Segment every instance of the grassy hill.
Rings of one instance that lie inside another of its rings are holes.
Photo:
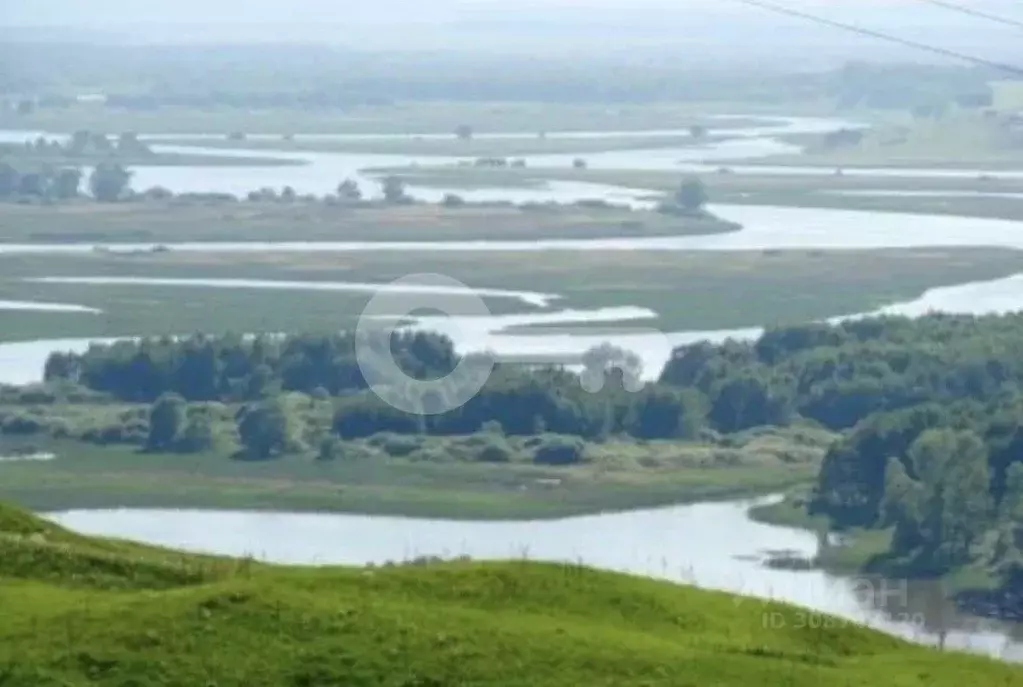
[[[817,629],[784,622],[781,629],[766,629],[763,614],[774,611],[794,618],[799,609],[679,586],[571,566],[521,562],[493,563],[451,562],[361,569],[280,567],[185,554],[133,544],[76,535],[16,509],[0,507],[0,686],[13,687],[88,685],[147,687],[161,685],[312,687],[344,686],[443,687],[459,685],[646,685],[713,685],[860,686],[1023,685],[1023,669],[978,657],[939,653],[833,619]]]

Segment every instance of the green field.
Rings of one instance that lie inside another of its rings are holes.
[[[734,438],[726,442],[638,442],[625,439],[587,445],[584,463],[567,469],[533,465],[526,438],[507,438],[515,456],[510,463],[490,464],[477,459],[487,435],[460,437],[404,437],[400,454],[382,439],[344,442],[340,460],[317,461],[314,448],[274,461],[255,462],[231,458],[238,446],[230,409],[224,409],[225,420],[217,426],[218,451],[194,455],[141,453],[137,447],[120,445],[101,446],[85,441],[39,437],[10,438],[0,441],[0,452],[28,446],[58,455],[54,461],[0,462],[0,497],[36,509],[139,507],[260,509],[296,511],[324,511],[465,519],[536,519],[760,495],[810,483],[816,473],[822,453],[833,437],[827,433],[780,430]],[[117,423],[125,413],[148,412],[148,406],[104,406],[74,404],[50,406],[9,406],[0,410],[55,419],[76,435]],[[330,421],[329,406],[296,414],[311,445],[316,447],[321,423]]]
[[[142,155],[68,155],[36,154],[19,146],[0,147],[0,162],[7,163],[19,169],[29,169],[41,166],[70,167],[94,166],[103,163],[113,163],[128,167],[139,166],[171,167],[176,166],[203,167],[302,166],[305,162],[271,157],[247,156],[223,156],[204,154],[164,153],[154,153]]]
[[[181,198],[104,204],[86,200],[53,206],[0,203],[0,242],[25,243],[76,242],[285,241],[393,241],[570,238],[594,238],[628,236],[702,235],[737,230],[740,226],[710,217],[685,217],[613,207],[543,206],[528,208],[472,205],[448,209],[438,204],[386,205],[375,201],[348,206],[298,200],[292,203],[202,201]]]
[[[596,153],[619,150],[641,150],[684,147],[713,142],[715,137],[697,141],[688,135],[616,136],[611,133],[598,138],[565,138],[536,136],[531,138],[506,139],[476,138],[461,140],[454,136],[443,139],[414,138],[401,140],[385,139],[259,139],[235,140],[221,139],[213,140],[184,137],[160,141],[161,144],[232,150],[303,152],[334,152],[379,154],[452,156],[477,158],[508,157],[528,155]]]
[[[752,164],[834,165],[846,167],[867,166],[912,166],[996,169],[1020,169],[1023,165],[1023,128],[1009,120],[1004,114],[993,113],[989,116],[970,112],[954,112],[937,119],[907,118],[900,122],[881,123],[867,133],[858,145],[831,147],[811,141],[804,155],[775,156],[758,160]]]
[[[82,128],[99,131],[132,131],[142,134],[203,134],[256,133],[271,134],[392,133],[405,134],[428,133],[453,133],[459,125],[470,125],[477,132],[631,131],[681,129],[697,124],[719,128],[735,128],[764,125],[770,122],[756,116],[723,120],[707,116],[716,112],[735,112],[736,104],[640,104],[594,105],[590,103],[411,102],[377,106],[363,105],[350,110],[279,109],[249,110],[238,108],[162,108],[152,111],[133,111],[86,104],[60,109],[38,110],[29,116],[8,112],[0,113],[0,128],[69,133]]]
[[[420,272],[447,275],[471,287],[535,291],[563,296],[552,307],[593,309],[618,305],[651,308],[660,317],[635,323],[668,331],[717,329],[793,323],[870,310],[892,302],[912,299],[931,287],[1007,276],[1023,270],[1023,253],[995,249],[701,253],[638,251],[591,251],[571,253],[460,252],[450,253],[287,253],[241,254],[163,253],[0,256],[0,299],[72,303],[103,309],[103,314],[48,313],[0,310],[0,339],[11,341],[45,338],[178,334],[195,331],[320,331],[352,325],[370,297],[365,293],[155,286],[31,283],[24,278],[92,276],[386,282]],[[494,314],[536,311],[510,298],[486,298]]]
[[[8,687],[226,685],[280,686],[373,685],[420,687],[451,685],[553,686],[604,685],[818,685],[929,687],[974,683],[1009,687],[1023,683],[1021,668],[966,654],[937,652],[823,615],[812,626],[802,620],[808,612],[789,605],[750,600],[738,604],[738,597],[561,564],[434,562],[366,569],[268,566],[251,561],[196,556],[119,541],[80,536],[5,505],[0,508],[0,600],[6,616],[0,627],[0,676]]]

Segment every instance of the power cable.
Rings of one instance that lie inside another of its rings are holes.
[[[1023,68],[1008,64],[985,59],[948,49],[922,43],[846,23],[836,21],[805,12],[762,0],[732,0],[735,2],[764,9],[776,13],[799,18],[846,31],[898,44],[907,47],[1003,71],[1023,78]]]

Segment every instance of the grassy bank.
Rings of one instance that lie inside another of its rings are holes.
[[[385,283],[414,273],[444,274],[472,287],[534,291],[560,295],[551,308],[595,309],[612,306],[646,307],[658,316],[621,325],[656,326],[666,331],[705,330],[792,323],[870,310],[889,303],[917,298],[927,288],[1007,276],[1023,270],[1023,253],[996,249],[699,253],[640,251],[607,251],[565,252],[305,253],[224,254],[175,253],[0,256],[0,299],[83,304],[103,310],[101,314],[49,313],[0,310],[0,339],[9,341],[47,338],[241,331],[318,331],[351,325],[370,299],[369,293],[271,289],[35,283],[24,279],[51,276],[97,276],[194,279],[243,279]],[[509,298],[484,298],[492,313],[541,312]],[[612,324],[571,325],[595,334]]]
[[[329,205],[323,202],[297,201],[293,203],[204,201],[187,199],[149,200],[103,204],[83,200],[52,206],[0,203],[0,242],[24,243],[55,242],[299,241],[422,241],[502,239],[509,240],[643,236],[702,235],[739,230],[738,225],[708,217],[688,217],[605,206],[548,205],[525,208],[511,206],[477,205],[450,208],[435,204],[391,205],[368,203],[356,206]]]
[[[462,437],[380,437],[342,443],[337,460],[318,461],[314,449],[276,460],[256,462],[232,459],[238,447],[227,420],[218,429],[217,450],[195,455],[141,453],[133,445],[100,445],[72,439],[52,440],[43,435],[0,441],[0,455],[28,448],[57,455],[53,461],[0,461],[0,497],[38,510],[123,507],[181,507],[341,512],[463,519],[536,519],[760,495],[807,484],[813,478],[829,437],[825,434],[809,437],[784,431],[740,437],[721,445],[711,442],[640,442],[624,439],[587,445],[584,463],[563,469],[533,465],[530,438],[507,438],[512,454],[508,463],[492,464],[478,457],[488,441],[485,435]],[[101,430],[134,409],[130,407],[53,406],[37,411],[57,418],[76,435]]]
[[[682,178],[695,175],[703,181],[712,203],[779,206],[948,215],[1023,220],[1023,198],[988,196],[963,196],[955,194],[1023,194],[1023,180],[999,178],[997,171],[985,175],[957,178],[820,174],[821,175],[725,173],[716,172],[692,175],[676,172],[625,170],[585,170],[544,168],[520,169],[489,169],[438,166],[434,168],[384,168],[373,173],[400,174],[410,185],[446,188],[463,186],[472,188],[507,187],[534,188],[547,181],[573,181],[609,184],[639,189],[650,189],[652,197],[676,191]],[[897,192],[934,194],[917,196],[884,195]],[[881,195],[869,196],[868,191],[880,191]]]
[[[1005,114],[992,114],[988,116],[978,113],[959,112],[939,118],[908,118],[881,124],[865,133],[860,141],[844,145],[829,144],[826,135],[805,141],[805,154],[772,156],[752,163],[757,164],[833,165],[846,167],[901,166],[952,167],[990,169],[1020,169],[1023,165],[1023,137],[1018,126]]]
[[[234,132],[274,134],[385,133],[407,134],[424,133],[452,134],[458,125],[467,124],[479,132],[629,131],[686,128],[695,124],[725,128],[765,125],[769,121],[756,117],[717,120],[707,116],[715,112],[736,112],[736,104],[665,104],[605,105],[560,103],[440,102],[414,102],[375,106],[365,105],[346,110],[326,110],[291,108],[252,110],[237,108],[182,108],[166,107],[153,111],[133,111],[96,105],[79,105],[61,109],[41,109],[30,115],[20,115],[9,112],[0,115],[0,128],[70,133],[83,128],[100,131],[133,131],[143,134],[227,134]]]
[[[161,140],[161,144],[231,150],[303,152],[330,152],[487,158],[501,158],[529,155],[580,154],[625,150],[642,150],[684,147],[709,143],[721,139],[720,135],[698,140],[686,134],[637,136],[620,136],[610,131],[606,136],[587,138],[570,138],[537,134],[529,138],[490,138],[484,137],[461,139],[452,134],[449,138],[361,139],[300,138],[287,137],[265,138],[248,138],[244,140],[191,138],[185,137]]]
[[[454,685],[678,685],[683,684],[816,686],[828,681],[852,686],[940,687],[970,680],[989,685],[1023,685],[1021,669],[984,658],[934,651],[829,617],[814,628],[799,620],[806,612],[787,605],[750,600],[742,603],[730,595],[557,564],[451,562],[366,569],[285,567],[188,555],[134,544],[79,536],[9,507],[0,508],[0,573],[9,580],[0,589],[6,620],[0,627],[0,657],[6,686],[37,687],[62,684],[129,685],[392,685],[403,687]]]
[[[888,555],[893,533],[891,529],[873,530],[858,528],[835,533],[840,540],[834,545],[820,548],[817,564],[829,571],[841,574],[876,574],[895,577],[914,576],[914,571],[908,568],[903,561],[895,560]],[[808,492],[797,489],[781,502],[752,508],[750,512],[751,519],[768,524],[805,529],[820,533],[829,532],[830,524],[826,517],[809,515],[806,507]],[[967,566],[955,570],[942,577],[941,581],[946,594],[952,595],[969,590],[985,589],[996,585],[997,581],[991,570],[978,566]]]
[[[174,153],[118,154],[114,155],[96,154],[71,155],[67,154],[36,153],[21,146],[0,144],[0,160],[17,168],[23,170],[41,166],[72,167],[94,166],[103,163],[119,164],[126,167],[141,166],[153,166],[158,167],[175,166],[204,167],[299,166],[306,163],[299,160],[292,160],[270,157],[244,156]]]

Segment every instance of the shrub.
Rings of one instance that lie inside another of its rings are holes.
[[[510,462],[513,456],[513,451],[506,441],[501,437],[494,437],[487,443],[483,445],[477,454],[477,458],[480,462],[493,463],[505,463]]]
[[[393,457],[402,457],[407,456],[417,450],[421,447],[421,438],[414,436],[406,436],[390,433],[381,433],[370,438],[369,443],[382,449],[384,452]]]
[[[583,461],[583,456],[585,448],[584,443],[578,438],[559,437],[545,440],[534,452],[534,463],[542,465],[551,465],[558,466],[578,464]]]

